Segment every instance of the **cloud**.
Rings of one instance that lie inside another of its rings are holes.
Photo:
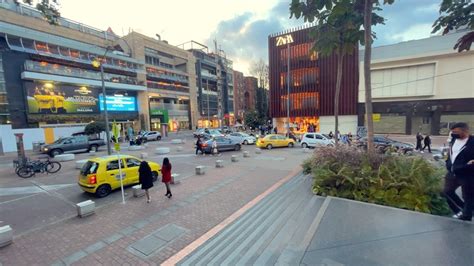
[[[430,33],[432,29],[432,24],[430,23],[428,24],[420,24],[414,25],[410,27],[406,30],[400,33],[396,34],[395,34],[391,37],[394,42],[399,42],[412,40],[417,39],[426,38],[430,36]]]

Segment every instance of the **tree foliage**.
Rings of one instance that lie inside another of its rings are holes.
[[[105,131],[106,130],[105,125],[105,123],[101,122],[92,122],[88,124],[87,124],[84,130],[84,132],[88,135],[96,135],[101,133]]]
[[[22,2],[29,5],[34,6],[41,12],[46,20],[51,24],[56,25],[58,24],[58,20],[61,16],[59,11],[58,8],[59,3],[58,0],[39,0],[35,1],[31,0],[22,0]],[[14,0],[16,4],[19,4],[19,0]]]
[[[267,89],[269,84],[269,67],[267,63],[262,59],[260,59],[257,61],[252,63],[251,67],[250,68],[250,74],[256,76],[258,80],[258,83],[259,87]]]
[[[469,51],[471,46],[474,41],[474,3],[470,0],[443,0],[441,4],[439,12],[441,16],[433,23],[433,29],[432,33],[436,33],[442,29],[442,34],[444,35],[454,30],[463,29],[465,28],[471,31],[464,35],[458,40],[453,49],[457,49],[459,53],[460,52],[465,51]]]
[[[263,124],[263,121],[259,118],[259,114],[255,110],[251,110],[246,112],[245,111],[244,119],[245,125],[249,127],[256,128],[258,128],[259,125]]]

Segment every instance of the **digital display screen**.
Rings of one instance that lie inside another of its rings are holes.
[[[137,111],[136,97],[122,96],[107,96],[106,100],[107,104],[107,111]],[[103,95],[99,95],[100,109],[102,112],[104,108],[104,104]]]

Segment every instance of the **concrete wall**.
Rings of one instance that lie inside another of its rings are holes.
[[[339,132],[342,134],[346,134],[350,132],[353,134],[353,135],[357,133],[357,125],[358,117],[356,116],[339,116]],[[326,134],[330,132],[331,130],[334,134],[335,126],[335,117],[333,116],[321,116],[320,118],[319,116],[320,128],[320,132]]]
[[[34,128],[16,129],[12,129],[11,125],[0,125],[0,135],[4,152],[17,152],[16,145],[15,133],[24,133],[23,137],[25,150],[32,150],[33,146],[33,142],[45,142],[46,138],[44,128]],[[84,126],[75,126],[73,127],[65,127],[53,128],[54,136],[55,140],[61,137],[72,136],[70,135],[74,133],[84,131]]]

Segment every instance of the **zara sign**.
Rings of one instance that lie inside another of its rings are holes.
[[[280,36],[276,37],[276,46],[280,46],[285,45],[289,43],[294,43],[293,38],[291,34],[286,34],[288,35]]]

